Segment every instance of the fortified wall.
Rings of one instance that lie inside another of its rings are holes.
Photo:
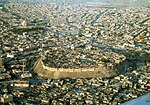
[[[150,55],[149,53],[139,52],[131,51],[117,56],[121,57],[119,58],[123,58],[122,60],[118,59],[116,59],[115,64],[108,63],[100,64],[95,68],[83,68],[73,69],[57,68],[53,68],[45,66],[41,58],[36,61],[34,65],[34,70],[40,77],[47,78],[52,78],[56,79],[61,78],[88,78],[105,77],[111,77],[121,74],[119,73],[124,73],[130,70],[130,71],[140,68],[144,66],[141,66],[147,64],[145,65],[149,66]],[[132,68],[131,70],[128,68]]]
[[[41,58],[37,60],[34,66],[34,70],[38,75],[39,76],[45,78],[52,78],[56,79],[61,78],[87,78],[96,77],[94,78],[99,77],[108,77],[112,76],[109,72],[104,65],[100,64],[99,64],[97,68],[87,68],[71,69],[57,68],[53,68],[45,66]]]

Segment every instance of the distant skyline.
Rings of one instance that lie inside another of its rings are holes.
[[[89,3],[87,2],[101,3],[103,5],[129,5],[129,6],[142,4],[143,5],[144,4],[146,6],[150,6],[150,0],[8,0],[14,2],[18,1],[16,2],[20,1],[19,2],[36,3],[34,2],[39,3],[74,3],[72,4],[77,3]],[[0,0],[1,1],[9,1],[7,0]]]
[[[47,1],[52,2],[72,2],[70,1],[75,2],[150,2],[150,0],[15,0],[14,1],[37,1],[42,2],[46,1],[47,3]],[[8,1],[8,0],[1,0],[0,1]],[[13,1],[13,0],[9,0],[10,1]]]

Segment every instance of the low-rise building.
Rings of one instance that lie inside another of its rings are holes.
[[[29,83],[28,82],[24,82],[23,80],[23,82],[21,81],[17,83],[12,83],[11,86],[14,87],[18,88],[16,87],[21,88],[28,88],[29,87]]]
[[[13,101],[13,95],[9,94],[8,96],[8,94],[4,94],[1,98],[1,102],[4,103],[8,103]]]

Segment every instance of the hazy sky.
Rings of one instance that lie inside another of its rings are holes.
[[[150,0],[10,0],[12,1],[16,1],[25,2],[36,3],[34,2],[39,3],[53,2],[58,3],[69,3],[67,2],[72,3],[78,3],[83,2],[81,3],[88,2],[100,2],[105,5],[105,4],[108,5],[106,4],[114,5],[112,4],[116,5],[117,4],[130,5],[143,4],[143,2],[145,6],[148,5],[146,6],[150,6]]]

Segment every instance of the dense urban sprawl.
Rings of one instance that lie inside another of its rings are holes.
[[[110,6],[100,5],[93,3],[79,3],[75,4],[69,3],[58,3],[46,1],[41,3],[37,0],[13,0],[7,1],[3,0],[0,3],[0,104],[8,103],[11,105],[23,105],[21,104],[30,105],[44,104],[51,105],[116,105],[150,92],[150,8],[142,6],[134,6],[130,7],[124,6]],[[104,64],[108,67],[119,64],[118,74],[116,76],[107,78],[94,78],[72,79],[68,78],[64,79],[44,79],[40,77],[34,72],[33,67],[34,64],[41,56],[44,60],[45,65],[56,68],[60,67],[67,68],[94,67],[100,63]]]

